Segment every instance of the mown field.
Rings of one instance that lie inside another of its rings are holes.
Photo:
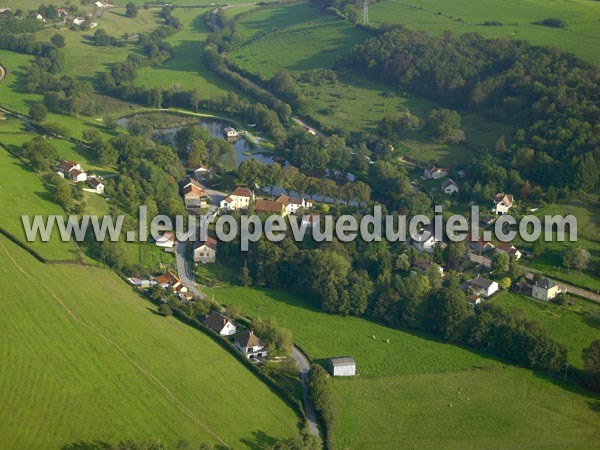
[[[511,448],[515,447],[564,448],[593,447],[600,438],[597,422],[600,399],[561,386],[537,373],[504,365],[498,361],[455,346],[375,324],[361,319],[332,316],[319,312],[299,298],[276,291],[247,288],[218,288],[211,291],[216,300],[225,304],[235,303],[241,306],[243,314],[253,317],[274,317],[280,325],[292,329],[295,342],[319,363],[332,356],[353,356],[357,363],[358,377],[349,380],[335,379],[333,383],[335,397],[333,438],[336,448],[370,449],[425,448],[464,448],[467,441],[470,448]]]
[[[75,266],[50,266],[40,264],[5,238],[0,238],[0,258],[5,274],[0,285],[3,291],[3,313],[0,317],[2,331],[0,377],[2,400],[0,404],[0,447],[8,449],[39,448],[58,448],[80,441],[114,442],[123,439],[157,439],[173,447],[182,438],[197,448],[203,441],[234,448],[260,448],[272,439],[292,436],[297,433],[298,418],[292,410],[241,364],[204,334],[173,319],[156,315],[154,306],[134,293],[111,271]]]
[[[527,296],[519,295],[506,291],[504,291],[492,298],[491,303],[509,311],[520,311],[528,319],[538,321],[547,329],[551,337],[567,347],[569,364],[578,369],[583,369],[582,350],[590,345],[593,340],[600,339],[600,306],[578,298],[574,306],[542,302]]]
[[[558,47],[593,62],[600,62],[600,51],[597,44],[600,34],[598,23],[600,19],[600,6],[598,2],[583,0],[507,0],[500,2],[493,0],[482,0],[475,2],[467,0],[456,0],[451,2],[443,0],[385,0],[372,4],[369,9],[370,23],[374,25],[385,23],[403,23],[420,30],[435,34],[448,30],[461,34],[474,32],[490,38],[498,37],[525,40],[537,45],[546,45]],[[567,29],[547,28],[533,23],[547,18],[560,18],[567,21]],[[486,21],[500,22],[503,26],[483,26]]]

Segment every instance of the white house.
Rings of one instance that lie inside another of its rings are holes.
[[[77,17],[78,18],[73,19],[73,24],[78,26],[82,25],[85,21],[85,19]]]
[[[474,307],[482,303],[481,297],[477,294],[471,294],[467,296],[467,305],[471,307]]]
[[[429,164],[425,167],[423,177],[426,179],[437,179],[449,176],[449,169],[436,167],[434,164]]]
[[[237,130],[232,127],[225,127],[223,130],[224,133],[227,138],[235,138],[239,136],[239,134]]]
[[[174,292],[179,294],[183,293],[187,293],[188,289],[183,283],[181,279],[171,272],[168,272],[164,274],[159,276],[155,279],[157,285],[166,289],[170,287]]]
[[[75,167],[68,172],[70,178],[77,183],[87,181],[87,175],[85,171],[76,169]]]
[[[312,201],[301,198],[295,197],[291,197],[285,194],[280,194],[275,200],[275,201],[283,204],[286,211],[286,215],[292,214],[296,214],[300,210],[309,208],[313,205]]]
[[[330,372],[332,376],[354,376],[356,373],[356,365],[355,360],[351,357],[337,357],[335,358],[331,358],[329,362],[329,366]]]
[[[183,189],[184,202],[187,208],[204,208],[207,204],[207,197],[205,193],[204,187],[198,182],[190,178],[184,186]]]
[[[434,251],[435,246],[441,242],[436,240],[433,233],[429,231],[421,231],[411,236],[411,240],[414,247],[420,252],[426,252],[430,253]]]
[[[232,320],[224,316],[213,310],[206,316],[205,323],[207,327],[217,332],[222,336],[229,336],[235,334],[237,331],[236,325],[234,324]]]
[[[531,295],[535,298],[547,302],[553,299],[561,292],[558,285],[552,281],[548,279],[543,279],[533,284],[532,289]]]
[[[197,262],[205,264],[208,263],[213,263],[216,261],[217,245],[217,241],[211,237],[207,237],[206,241],[197,240],[194,244],[194,262]]]
[[[247,330],[240,333],[235,337],[234,342],[235,347],[247,357],[248,359],[253,358],[266,358],[268,353],[266,348],[252,330]]]
[[[173,248],[175,244],[175,236],[174,232],[170,231],[166,231],[162,236],[157,239],[156,240],[156,245],[159,247],[168,249],[169,248]]]
[[[498,193],[494,199],[494,206],[493,211],[499,215],[508,213],[508,212],[513,205],[514,201],[514,197],[510,194]]]
[[[93,4],[97,7],[100,8],[104,7],[104,5],[102,2],[98,1],[97,1]]]
[[[220,207],[228,211],[231,211],[243,209],[247,209],[251,202],[255,200],[255,195],[249,188],[243,187],[238,186],[230,195],[220,202]]]
[[[93,176],[88,179],[88,182],[90,186],[96,193],[100,195],[104,193],[104,189],[105,187],[103,182],[98,178],[94,176]]]
[[[459,188],[457,184],[450,178],[449,178],[443,182],[441,186],[441,189],[445,194],[450,195],[454,194],[459,192]]]
[[[467,285],[468,288],[486,298],[490,297],[492,295],[499,290],[499,286],[497,282],[488,279],[480,276],[479,276],[469,281]]]

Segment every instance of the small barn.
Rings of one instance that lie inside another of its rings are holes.
[[[352,357],[338,357],[330,359],[329,364],[329,369],[332,376],[354,376],[356,373],[356,363]]]

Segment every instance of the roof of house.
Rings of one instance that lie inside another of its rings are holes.
[[[450,178],[449,178],[442,183],[442,189],[445,189],[451,186],[454,186],[458,188],[458,185]]]
[[[174,240],[175,237],[174,232],[170,231],[166,231],[162,236],[157,239],[156,240],[157,243],[161,242],[168,242]]]
[[[205,322],[206,326],[220,333],[230,320],[230,319],[213,310],[206,318]]]
[[[496,249],[501,250],[499,251],[505,252],[511,254],[515,254],[520,251],[510,243],[506,242],[501,242],[496,245]]]
[[[252,192],[249,188],[245,187],[238,186],[232,193],[231,196],[248,197],[253,197],[253,193]]]
[[[197,249],[205,246],[212,249],[216,251],[217,247],[217,242],[214,238],[207,236],[207,238],[205,241],[201,240],[195,241],[194,245],[194,249]]]
[[[303,199],[296,197],[291,197],[285,194],[280,194],[275,200],[275,202],[279,202],[284,204],[285,207],[289,204],[302,205],[303,201]]]
[[[512,206],[514,199],[513,195],[511,194],[499,193],[495,195],[494,203],[497,204],[502,202],[507,206]]]
[[[235,128],[231,127],[225,127],[224,130],[226,132],[236,132]]]
[[[65,161],[67,160],[60,162],[59,166],[61,170],[68,172],[73,168],[78,165],[78,163],[73,161]]]
[[[195,184],[189,183],[184,187],[183,192],[185,197],[190,196],[203,196],[205,195],[203,187],[201,185],[200,187]]]
[[[246,330],[235,336],[235,343],[244,348],[254,347],[258,347],[262,346],[262,343],[258,337],[254,334],[253,330]]]
[[[355,360],[351,357],[334,357],[336,358],[331,358],[330,361],[333,367],[337,367],[354,366],[356,365]]]
[[[227,203],[231,203],[233,202],[233,198],[230,196],[228,196],[222,200],[223,202]]]
[[[89,183],[93,188],[97,188],[98,186],[103,185],[102,181],[95,177],[92,177],[88,179]]]
[[[73,167],[68,171],[69,175],[73,177],[73,178],[77,178],[79,175],[84,174],[86,173]]]
[[[433,164],[428,164],[425,169],[427,171],[432,173],[435,172],[449,172],[449,169],[445,168],[441,168],[437,167]]]
[[[535,283],[535,286],[540,287],[544,289],[550,289],[557,285],[556,284],[556,283],[551,280],[545,278]]]
[[[493,281],[488,279],[481,276],[477,276],[477,277],[471,280],[470,282],[471,286],[473,286],[481,288],[488,289],[492,286],[494,282]]]
[[[164,284],[168,284],[172,286],[178,283],[181,283],[181,281],[176,275],[171,272],[168,272],[164,274],[159,276],[155,279],[158,284],[160,285]]]
[[[269,212],[276,213],[280,214],[282,212],[283,204],[280,202],[269,200],[261,199],[257,199],[255,205],[255,212]]]
[[[417,260],[413,265],[418,268],[423,270],[427,270],[428,268],[432,266],[433,263],[429,261],[421,259],[419,260]]]

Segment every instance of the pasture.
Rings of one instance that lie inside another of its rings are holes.
[[[383,23],[401,23],[432,34],[439,34],[448,29],[458,34],[477,33],[489,38],[500,38],[526,40],[536,45],[546,45],[560,48],[595,63],[600,62],[600,53],[597,43],[600,36],[600,3],[586,0],[507,0],[500,2],[493,0],[482,0],[475,2],[467,0],[458,0],[450,2],[443,0],[412,0],[408,2],[401,0],[385,0],[372,4],[369,8],[370,24],[377,26]],[[533,23],[537,21],[556,17],[566,20],[567,28],[563,29],[544,27]],[[498,21],[502,26],[483,26],[484,22]]]
[[[597,422],[600,400],[587,394],[565,387],[537,373],[504,365],[500,362],[459,347],[439,342],[427,336],[421,336],[379,325],[362,319],[327,315],[318,311],[306,300],[277,291],[246,288],[219,288],[208,291],[219,303],[240,305],[245,316],[266,318],[273,317],[280,325],[292,329],[295,341],[316,361],[322,363],[331,356],[351,355],[356,359],[359,376],[353,379],[334,379],[334,416],[333,439],[335,448],[464,448],[466,442],[473,448],[539,447],[543,448],[592,446],[600,437]]]
[[[581,353],[583,349],[588,347],[593,340],[600,339],[600,305],[577,298],[575,305],[560,305],[539,301],[528,296],[518,295],[507,291],[503,291],[491,299],[491,303],[509,311],[518,311],[530,320],[539,321],[546,329],[551,337],[567,347],[569,364],[578,369],[583,369],[583,363]]]
[[[46,259],[55,260],[76,260],[78,256],[77,246],[72,242],[62,242],[57,233],[53,233],[49,242],[42,242],[39,238],[34,242],[28,242],[22,224],[21,215],[29,215],[32,221],[34,215],[41,215],[45,217],[52,214],[63,215],[63,211],[52,199],[50,193],[39,177],[26,166],[22,161],[8,153],[4,148],[0,148],[0,208],[3,212],[0,216],[0,226],[10,233],[23,244],[28,246]],[[0,134],[0,143],[3,138]],[[18,207],[14,208],[17,201]]]
[[[196,447],[205,442],[235,448],[261,448],[273,439],[295,436],[300,421],[295,413],[237,360],[204,334],[184,325],[173,318],[165,318],[155,313],[156,307],[136,294],[112,272],[93,267],[42,265],[5,238],[0,238],[0,258],[5,274],[0,285],[3,291],[3,313],[0,318],[3,337],[0,348],[3,363],[0,367],[0,383],[3,392],[0,407],[0,447],[7,449],[38,448],[59,448],[75,442],[113,442],[123,439],[157,439],[172,447],[181,439]]]
[[[226,94],[230,91],[235,89],[232,85],[222,80],[207,68],[202,61],[204,43],[208,36],[209,30],[206,24],[206,14],[210,11],[206,9],[198,9],[176,8],[172,15],[178,17],[183,25],[183,29],[166,39],[174,51],[174,57],[158,66],[146,67],[139,70],[135,83],[140,86],[169,88],[175,86],[185,90],[197,89],[200,94],[200,98],[205,99]],[[234,7],[229,11],[235,11]]]
[[[334,379],[334,414],[333,440],[336,448],[373,448],[394,450],[400,448],[439,449],[542,448],[546,449],[595,447],[600,439],[600,430],[597,426],[600,400],[577,391],[568,390],[552,381],[523,369],[509,367],[414,375],[410,374],[376,379]],[[420,357],[419,353],[413,353],[414,358]]]
[[[261,75],[266,78],[270,78],[281,68],[285,68],[292,72],[299,72],[322,67],[330,68],[338,56],[347,52],[351,47],[365,39],[368,35],[346,22],[332,15],[326,14],[304,2],[295,4],[261,9],[244,17],[239,23],[238,30],[247,42],[238,49],[230,53],[228,57],[247,70]]]

